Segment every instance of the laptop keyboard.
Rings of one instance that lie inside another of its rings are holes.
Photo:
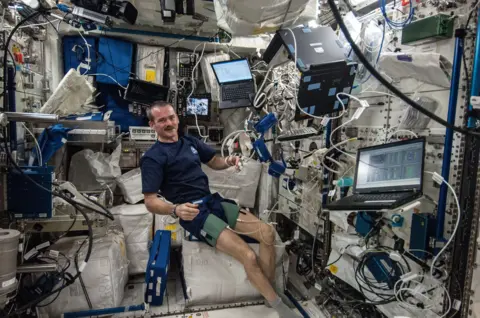
[[[222,90],[222,99],[225,100],[236,100],[249,99],[249,93],[252,92],[251,85],[252,84],[248,84],[246,85],[240,85],[232,87],[223,87]]]
[[[391,193],[385,193],[383,194],[370,194],[366,195],[358,194],[354,196],[354,202],[376,201],[382,201],[397,200],[409,194],[401,193],[403,194],[397,193],[399,194]]]

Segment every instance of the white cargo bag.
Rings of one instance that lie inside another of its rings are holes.
[[[131,170],[124,174],[116,178],[117,183],[121,190],[124,197],[125,201],[131,204],[135,204],[139,202],[144,199],[142,191],[142,186],[141,171],[140,167],[135,169]]]
[[[166,230],[171,231],[171,247],[178,247],[182,245],[182,243],[184,232],[183,228],[179,225],[179,219],[176,219],[168,215],[161,215],[155,214],[155,223],[154,227],[155,229],[155,233],[159,230]]]
[[[233,200],[239,204],[242,207],[255,208],[256,194],[262,169],[262,163],[252,160],[248,160],[244,165],[241,171],[236,171],[236,167],[232,167],[225,170],[214,170],[205,165],[202,165],[202,169],[208,177],[211,193],[215,193],[217,192],[225,198]]]
[[[148,262],[149,254],[148,243],[152,237],[152,229],[153,215],[146,208],[144,204],[133,205],[125,204],[124,205],[116,206],[110,209],[111,213],[115,216],[116,221],[122,226],[125,237],[127,257],[129,261],[128,273],[131,275],[145,273],[146,267]]]
[[[215,13],[217,18],[217,26],[236,36],[261,34],[268,32],[272,32],[282,27],[286,27],[303,24],[316,19],[318,3],[316,0],[246,0],[242,1],[236,0],[214,0]]]
[[[92,253],[85,269],[82,273],[82,277],[88,294],[94,309],[98,309],[116,307],[120,305],[124,296],[124,291],[128,278],[128,262],[126,254],[125,242],[123,233],[116,231],[110,231],[107,235],[94,239]],[[67,312],[88,310],[89,308],[79,280],[77,279],[74,283],[61,291],[57,299],[51,304],[45,307],[38,307],[41,318],[56,318]],[[61,239],[50,248],[50,250],[60,251],[66,255],[69,259],[71,264],[67,271],[72,275],[77,275],[74,260],[75,254],[84,240],[86,236],[80,237],[71,237]],[[83,246],[79,254],[78,261],[80,267],[86,255],[88,246],[88,240]],[[61,256],[58,258],[60,266],[66,266],[66,260]],[[56,294],[41,302],[46,304],[53,300]],[[62,283],[59,283],[55,288],[60,287]]]
[[[261,295],[249,281],[245,272],[243,265],[232,257],[219,251],[203,242],[198,242],[183,240],[182,254],[183,258],[184,275],[187,291],[189,306],[239,302],[259,300],[263,298]],[[288,272],[288,257],[285,252],[285,246],[280,247],[276,247],[276,262],[275,283],[278,288],[282,290],[284,285],[284,277]],[[259,249],[259,244],[248,244],[258,255]]]

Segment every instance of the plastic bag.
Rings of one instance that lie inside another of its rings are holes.
[[[123,230],[125,236],[127,256],[130,262],[128,270],[130,275],[145,273],[148,261],[149,255],[148,243],[152,236],[152,229],[153,215],[146,208],[144,204],[133,205],[123,204],[125,205],[116,206],[111,209],[112,214],[115,215],[116,222],[119,222]]]
[[[99,309],[115,307],[120,305],[124,295],[124,290],[128,280],[128,262],[126,252],[124,234],[112,231],[102,237],[94,239],[92,253],[88,264],[82,274],[86,289],[92,303],[94,309]],[[79,280],[76,280],[74,283],[61,291],[57,299],[49,305],[44,307],[39,307],[39,318],[47,317],[52,318],[61,317],[66,312],[88,310],[88,305]],[[74,276],[77,273],[74,261],[75,254],[86,237],[69,237],[60,239],[55,245],[51,246],[50,250],[59,251],[66,255],[70,262],[67,272]],[[79,253],[78,262],[80,266],[86,255],[88,246],[88,242],[83,245]],[[66,267],[66,261],[64,257],[59,257],[59,263],[61,267]],[[54,294],[42,303],[47,304],[57,296]],[[61,281],[56,287],[61,286]]]
[[[93,86],[88,82],[87,77],[82,75],[74,69],[70,69],[60,82],[57,88],[44,105],[39,111],[41,113],[57,114],[61,116],[85,111],[81,106],[90,98],[94,91]]]
[[[202,169],[209,179],[210,191],[213,193],[217,192],[225,198],[233,200],[243,207],[254,208],[256,200],[256,194],[262,169],[262,164],[254,160],[246,161],[242,170],[237,172],[235,171],[235,167],[220,171],[211,169],[206,165],[202,165]]]
[[[72,156],[70,166],[68,179],[74,184],[79,191],[91,191],[102,190],[108,187],[113,191],[116,184],[116,178],[121,175],[121,171],[119,163],[121,152],[121,144],[113,152],[111,155],[99,152],[95,152],[90,149],[86,149],[79,152]]]
[[[141,201],[144,197],[142,191],[142,187],[141,170],[140,168],[136,168],[124,174],[117,178],[117,183],[121,190],[124,197],[125,201],[131,204],[135,204]]]

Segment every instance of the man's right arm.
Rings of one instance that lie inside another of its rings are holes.
[[[169,215],[172,213],[175,206],[162,200],[158,197],[156,193],[144,193],[144,199],[147,210],[152,213],[156,214],[165,215]]]

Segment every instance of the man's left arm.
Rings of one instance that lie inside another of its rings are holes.
[[[206,164],[209,167],[214,170],[223,170],[236,165],[237,169],[240,162],[240,158],[235,156],[221,157],[215,155],[216,151],[208,145],[202,141],[196,139],[192,141],[194,141],[202,163]]]
[[[211,169],[218,170],[223,170],[233,166],[236,166],[238,169],[238,165],[240,161],[240,158],[236,156],[230,156],[224,157],[214,156],[207,164]]]

